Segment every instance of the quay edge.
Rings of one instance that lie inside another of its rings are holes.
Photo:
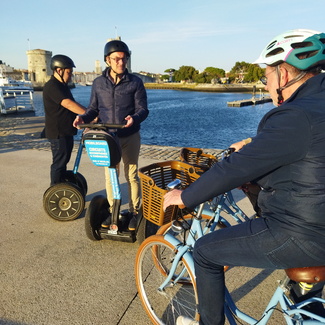
[[[167,89],[174,90],[191,91],[214,92],[244,92],[251,93],[255,90],[263,90],[265,93],[265,86],[261,84],[214,84],[216,85],[210,84],[198,84],[166,83],[145,83],[145,89]]]

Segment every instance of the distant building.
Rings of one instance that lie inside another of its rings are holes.
[[[14,69],[12,69],[14,68],[8,65],[6,65],[6,63],[1,60],[0,61],[0,73],[4,75],[8,73],[12,73]]]
[[[96,60],[95,63],[95,73],[99,75],[102,73],[102,68],[99,60]]]
[[[42,89],[45,83],[49,80],[52,73],[50,66],[52,54],[53,52],[40,49],[36,49],[34,50],[30,50],[26,52],[28,59],[28,70],[29,80],[32,82],[34,89]]]

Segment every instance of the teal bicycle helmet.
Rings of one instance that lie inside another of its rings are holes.
[[[325,67],[325,34],[318,31],[303,29],[293,29],[279,35],[269,42],[262,52],[259,58],[253,63],[256,64],[264,64],[274,66],[285,62],[295,67],[300,70],[305,71],[309,70],[315,67]]]

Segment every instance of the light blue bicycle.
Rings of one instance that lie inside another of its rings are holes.
[[[174,221],[170,224],[161,227],[161,233],[147,238],[138,249],[135,265],[135,271],[136,283],[140,299],[147,314],[154,324],[163,324],[174,325],[178,316],[183,315],[198,320],[197,305],[198,301],[192,253],[195,241],[209,231],[214,231],[221,223],[216,216],[207,218],[204,212],[204,204],[201,204],[196,211],[192,213],[191,222],[187,222],[185,217],[181,225]],[[276,308],[281,311],[286,324],[325,324],[325,319],[305,309],[314,302],[325,303],[324,299],[312,297],[296,303],[290,295],[289,283],[293,281],[304,285],[310,288],[325,281],[325,266],[313,268],[293,269],[286,270],[286,277],[276,290],[260,319],[256,319],[239,310],[226,288],[225,313],[230,324],[236,324],[236,320],[242,320],[249,324],[267,324],[273,312]],[[189,168],[182,166],[181,178],[183,186],[184,180],[195,179],[194,172]],[[154,201],[161,202],[161,194],[152,190],[150,198]],[[156,168],[162,173],[168,168],[168,162],[163,165],[156,164]],[[158,183],[158,177],[149,185],[153,187]],[[187,177],[186,172],[194,175]],[[172,183],[173,188],[176,183]]]
[[[197,294],[192,253],[195,240],[195,236],[187,236],[185,242],[179,240],[169,232],[164,235],[155,235],[146,239],[138,249],[135,266],[136,283],[140,299],[146,312],[154,324],[176,324],[177,317],[181,315],[196,319],[200,318],[197,312]],[[325,303],[324,299],[313,297],[297,303],[287,294],[291,291],[288,285],[290,280],[301,283],[310,288],[316,284],[325,281],[325,266],[286,270],[286,277],[276,290],[260,319],[256,319],[238,309],[230,294],[226,288],[225,310],[226,316],[230,324],[237,324],[236,320],[242,320],[250,324],[267,324],[275,308],[281,311],[286,324],[325,324],[325,318],[316,315],[304,309],[309,305],[315,302]],[[199,213],[195,217],[188,231],[199,236],[204,234]]]

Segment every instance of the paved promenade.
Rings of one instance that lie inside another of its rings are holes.
[[[86,236],[84,229],[84,213],[76,220],[69,222],[56,221],[47,216],[43,209],[42,202],[43,193],[49,187],[49,169],[51,157],[47,140],[40,139],[39,135],[44,123],[42,117],[30,117],[0,116],[0,219],[0,325],[102,325],[150,325],[149,321],[138,297],[134,279],[134,260],[139,243],[127,243],[104,240],[92,243]],[[257,317],[265,307],[279,279],[283,277],[283,271],[271,272],[259,269],[235,268],[227,272],[227,282],[236,302],[246,311]],[[85,153],[81,160],[79,171],[88,181],[88,193],[86,197],[86,209],[93,196],[100,194],[105,194],[104,173],[99,167],[94,167]],[[140,167],[157,161],[177,159],[180,148],[163,147],[142,145]],[[252,215],[253,211],[247,199],[238,191],[234,191],[239,204],[248,215]],[[125,203],[127,190],[124,177],[121,175],[122,198]],[[75,157],[74,151],[69,168],[72,169]],[[276,318],[270,324],[284,324]]]

